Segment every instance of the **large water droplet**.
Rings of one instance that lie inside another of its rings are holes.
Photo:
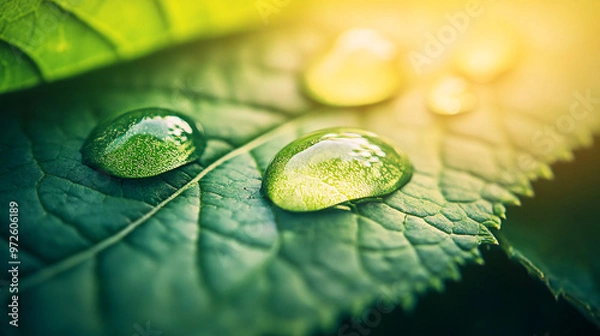
[[[395,44],[372,29],[357,28],[349,30],[340,35],[329,50],[315,58],[304,72],[304,85],[307,92],[313,99],[325,104],[337,106],[356,106],[376,103],[391,97],[400,88],[400,78],[396,64],[397,50]]]
[[[458,70],[473,81],[481,83],[486,83],[494,80],[512,68],[515,64],[518,58],[518,54],[517,47],[514,36],[499,32],[495,34],[491,33],[485,36],[481,36],[468,45],[458,51],[455,62]]]
[[[160,108],[145,108],[128,112],[100,124],[90,133],[81,150],[84,163],[90,166],[115,176],[129,178],[138,178],[154,176],[173,169],[198,159],[202,153],[206,145],[201,128],[188,117],[179,113],[169,110]]]
[[[406,154],[387,141],[370,132],[351,128],[330,128],[308,134],[290,143],[279,152],[272,161],[264,174],[263,191],[277,206],[290,211],[316,211],[348,201],[362,198],[383,196],[397,190],[408,182],[412,175],[413,168]]]
[[[472,91],[468,82],[464,79],[460,77],[448,76],[449,77],[444,77],[435,82],[427,98],[427,106],[433,113],[444,115],[454,115],[471,111],[477,106],[477,97]]]

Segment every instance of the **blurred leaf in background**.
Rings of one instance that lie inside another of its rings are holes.
[[[511,215],[500,233],[502,245],[511,257],[525,265],[533,275],[543,281],[557,297],[563,297],[570,302],[600,326],[600,254],[600,245],[594,239],[600,236],[600,222],[598,218],[598,208],[600,202],[600,152],[597,145],[595,150],[588,150],[576,153],[576,163],[556,165],[556,179],[552,181],[543,181],[536,185],[537,195],[534,199],[523,201],[523,208],[511,210]]]
[[[165,47],[194,39],[216,37],[251,28],[261,24],[253,2],[241,0],[211,1],[188,1],[153,0],[145,1],[95,0],[9,0],[0,2],[0,93],[32,86],[42,82],[48,82],[78,74],[85,71],[140,56]]]

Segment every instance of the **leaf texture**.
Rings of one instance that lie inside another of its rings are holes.
[[[498,229],[507,204],[519,204],[517,194],[532,195],[530,180],[551,175],[548,164],[571,156],[571,149],[589,143],[600,122],[598,113],[589,113],[568,132],[554,132],[551,145],[541,147],[532,137],[567,113],[578,93],[595,95],[599,66],[591,54],[569,55],[572,61],[564,65],[565,50],[583,45],[600,51],[590,40],[597,30],[590,29],[585,20],[560,11],[560,4],[534,13],[527,4],[516,8],[535,17],[544,29],[531,31],[530,23],[516,22],[509,27],[522,33],[524,51],[518,65],[495,83],[475,86],[480,106],[471,113],[447,118],[429,113],[424,104],[433,79],[445,74],[455,46],[448,46],[447,57],[438,60],[444,67],[431,67],[420,77],[405,67],[406,87],[395,99],[369,107],[340,109],[317,105],[303,94],[297,77],[309,59],[325,47],[340,28],[335,20],[314,24],[292,23],[262,32],[175,48],[144,59],[30,91],[3,96],[2,109],[5,118],[0,135],[2,165],[0,184],[4,205],[11,199],[20,204],[21,303],[23,321],[35,319],[36,323],[24,323],[19,330],[26,335],[130,335],[149,321],[154,329],[173,335],[204,334],[304,334],[316,328],[332,328],[342,312],[357,312],[378,298],[411,307],[419,293],[432,288],[442,290],[446,279],[459,279],[459,266],[467,262],[482,262],[477,246],[497,242],[489,228]],[[260,192],[262,174],[274,154],[293,139],[310,131],[331,126],[360,127],[390,138],[408,154],[416,169],[411,183],[380,201],[358,204],[354,210],[343,206],[313,213],[293,214],[274,207]],[[104,117],[147,106],[171,108],[190,115],[203,125],[209,142],[201,161],[153,178],[132,181],[106,176],[82,164],[79,149],[90,130]],[[398,20],[388,34],[408,49],[419,48],[422,42],[392,33],[415,30],[413,21]],[[548,48],[548,42],[538,37],[549,33],[565,45],[558,50]],[[502,5],[482,22],[510,15],[509,5]],[[410,15],[410,9],[399,11],[383,10],[374,17]],[[444,17],[429,18],[427,29],[436,29]],[[377,20],[365,13],[353,25]],[[558,16],[564,26],[546,25]],[[560,33],[571,26],[571,34]]]

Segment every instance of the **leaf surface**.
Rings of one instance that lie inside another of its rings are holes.
[[[585,45],[590,49],[593,33],[583,21],[553,7],[529,13],[543,25],[548,16],[564,15],[564,26],[547,26],[532,33],[528,24],[515,24],[527,46],[518,65],[494,84],[475,86],[480,106],[471,113],[447,118],[429,113],[424,104],[432,81],[447,71],[433,66],[422,77],[405,67],[406,87],[397,97],[384,103],[356,109],[329,108],[315,104],[301,92],[298,76],[305,64],[328,43],[338,29],[336,21],[321,22],[320,28],[302,24],[183,47],[76,79],[3,97],[2,108],[5,119],[0,134],[1,156],[0,187],[4,204],[13,199],[20,204],[21,307],[24,322],[35,318],[36,324],[22,323],[23,334],[100,335],[130,335],[150,321],[153,329],[172,334],[299,334],[334,325],[341,312],[357,312],[378,298],[411,307],[418,293],[433,288],[442,290],[445,279],[459,279],[458,267],[465,262],[481,262],[478,245],[497,241],[488,228],[499,228],[505,204],[518,204],[517,194],[532,194],[530,179],[551,174],[547,164],[570,156],[572,148],[589,143],[600,122],[598,114],[588,113],[570,132],[553,134],[551,146],[540,146],[532,137],[567,113],[576,93],[596,92],[599,66],[591,54],[570,55],[572,62],[559,68],[566,52]],[[378,202],[361,203],[354,210],[342,207],[311,213],[293,214],[274,207],[260,192],[262,174],[274,154],[293,139],[310,131],[331,126],[361,127],[389,138],[407,153],[416,169],[411,183]],[[106,176],[82,164],[79,149],[92,128],[104,117],[147,106],[167,107],[190,115],[203,125],[209,142],[201,161],[153,178],[130,180]],[[552,34],[564,46],[539,59],[539,50],[548,50],[548,42],[535,34]],[[414,30],[414,22],[399,20],[393,30],[399,32]],[[409,50],[422,44],[387,32]],[[375,17],[411,15],[410,11],[383,11]],[[434,30],[440,23],[436,17],[425,22]],[[560,33],[571,26],[579,35]],[[440,62],[448,62],[453,52],[451,48]],[[374,19],[364,14],[356,24]],[[8,248],[4,231],[1,247]]]

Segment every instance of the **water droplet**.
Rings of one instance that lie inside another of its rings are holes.
[[[86,140],[81,150],[84,163],[90,166],[115,176],[129,178],[138,178],[154,176],[176,168],[199,158],[206,146],[201,127],[188,117],[179,113],[169,110],[160,108],[144,108],[131,111],[99,124],[90,134]]]
[[[477,104],[477,97],[471,90],[469,83],[464,79],[460,77],[448,76],[440,79],[434,84],[427,98],[427,106],[432,112],[443,115],[455,115],[473,110]]]
[[[370,132],[349,128],[331,128],[308,134],[290,143],[279,152],[271,162],[264,175],[263,190],[276,205],[286,210],[299,212],[321,210],[348,201],[362,198],[383,196],[397,190],[408,182],[412,176],[413,168],[406,154],[387,141]]]
[[[325,104],[337,106],[358,106],[376,103],[391,97],[400,88],[400,78],[396,64],[396,60],[398,51],[394,43],[372,29],[356,28],[347,31],[340,35],[329,50],[315,58],[309,65],[304,74],[304,85],[307,92],[313,99]]]
[[[494,80],[512,68],[513,68],[518,58],[517,46],[514,37],[498,31],[495,35],[491,33],[476,39],[470,44],[459,50],[455,60],[456,66],[460,72],[475,82],[486,83]]]

